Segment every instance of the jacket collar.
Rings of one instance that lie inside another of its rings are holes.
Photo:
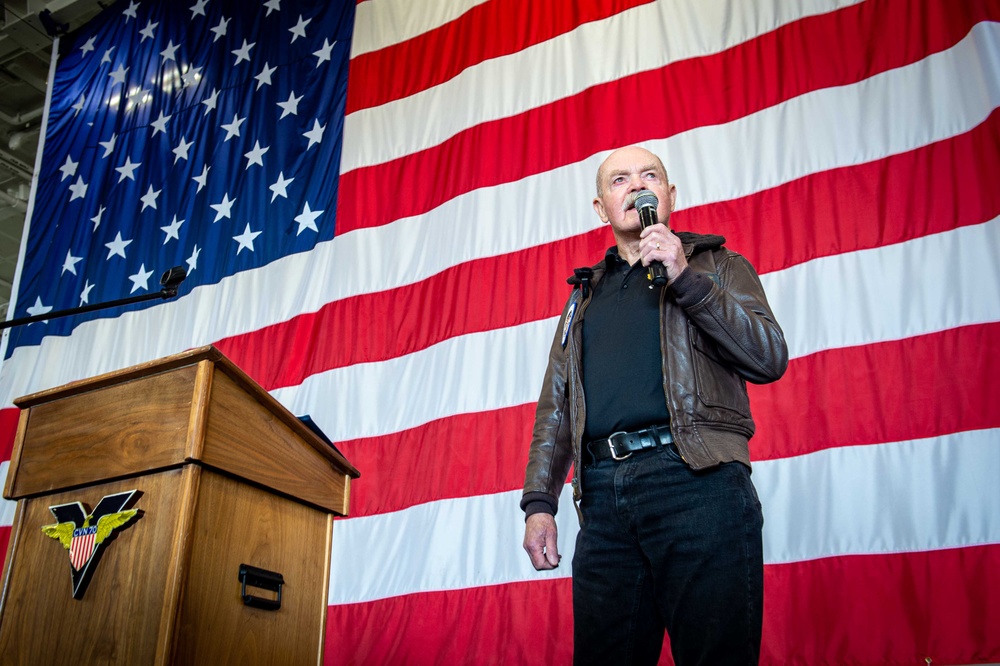
[[[567,283],[575,287],[580,287],[585,299],[592,285],[600,281],[609,266],[620,259],[617,246],[611,246],[606,252],[603,260],[592,267],[574,268],[574,275],[567,279]],[[697,253],[722,248],[726,240],[723,236],[715,234],[700,234],[691,232],[679,231],[675,233],[682,243],[687,258]]]

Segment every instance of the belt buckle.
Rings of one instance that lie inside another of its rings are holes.
[[[614,436],[627,434],[626,431],[619,431],[614,433],[607,438],[607,441],[612,458],[617,461],[622,461],[632,456],[633,452],[630,452],[623,456],[619,456],[616,451],[613,441]]]

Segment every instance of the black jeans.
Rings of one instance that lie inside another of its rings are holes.
[[[736,461],[698,472],[689,469],[672,444],[634,455],[624,461],[602,460],[582,469],[583,499],[581,505],[584,521],[578,536],[573,562],[574,664],[657,664],[666,629],[676,666],[758,664],[763,604],[762,512],[748,469]]]

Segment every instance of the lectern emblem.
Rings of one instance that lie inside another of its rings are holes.
[[[75,502],[48,507],[59,522],[55,524],[42,526],[44,534],[59,541],[69,551],[73,588],[73,598],[78,599],[82,598],[93,570],[103,549],[113,538],[113,532],[138,516],[139,510],[126,508],[136,499],[137,489],[103,497],[92,513],[88,514],[82,502]]]

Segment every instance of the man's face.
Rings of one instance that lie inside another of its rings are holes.
[[[645,189],[656,195],[658,201],[657,218],[666,225],[675,204],[676,187],[668,182],[667,175],[659,159],[649,151],[635,145],[614,151],[600,167],[598,174],[599,194],[593,201],[593,207],[603,222],[610,223],[617,234],[637,235],[641,228],[637,211],[626,203],[630,194]]]

